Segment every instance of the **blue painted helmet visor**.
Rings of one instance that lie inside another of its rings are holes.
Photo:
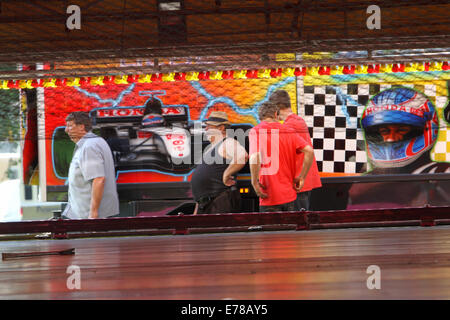
[[[367,153],[370,160],[377,166],[389,167],[402,166],[412,161],[428,150],[430,150],[437,138],[439,124],[436,111],[431,101],[424,95],[412,89],[403,87],[395,87],[379,93],[370,100],[362,115],[361,126],[365,133]],[[407,134],[397,134],[394,140],[384,139],[380,130],[383,126],[389,127],[393,130],[401,126],[406,127],[411,129]]]

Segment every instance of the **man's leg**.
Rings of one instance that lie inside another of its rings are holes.
[[[211,207],[213,203],[213,201],[208,201],[210,202],[199,204],[198,207],[197,214],[206,214],[210,213]]]
[[[240,212],[241,203],[240,194],[238,190],[230,190],[225,191],[220,194],[213,200],[208,213],[212,214],[217,213],[235,213]]]
[[[231,192],[228,190],[221,193],[216,197],[212,200],[206,203],[199,204],[198,209],[198,214],[210,214],[225,213],[229,213],[233,212],[233,205],[231,197]]]
[[[296,211],[295,207],[296,205],[296,200],[293,201],[288,203],[283,204],[282,207],[283,210],[281,211],[288,211],[288,212],[292,211]]]
[[[275,212],[286,211],[284,210],[283,209],[283,204],[279,205],[267,206],[260,206],[260,208],[259,212]]]
[[[311,191],[305,191],[307,192],[303,192],[297,193],[297,198],[295,201],[295,211],[300,211],[304,210],[308,211],[310,207],[310,197]]]
[[[295,206],[296,201],[294,199],[294,201],[278,205],[268,206],[260,206],[260,212],[273,212],[292,211],[296,211]]]
[[[230,192],[230,193],[231,213],[240,213],[242,210],[242,201],[241,196],[239,190],[235,190],[231,189]]]

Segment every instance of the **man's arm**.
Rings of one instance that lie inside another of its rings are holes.
[[[223,157],[227,159],[231,159],[230,163],[226,170],[224,171],[223,176],[223,183],[228,186],[232,186],[236,183],[232,176],[243,168],[248,160],[248,155],[244,148],[240,144],[239,142],[234,139],[227,139],[227,142],[222,150]]]
[[[98,178],[94,178],[92,184],[91,201],[89,218],[93,219],[98,218],[98,212],[103,195],[105,182],[105,177],[96,177]]]
[[[197,203],[196,201],[194,210],[193,215],[197,215],[199,206],[198,201]]]
[[[313,148],[308,145],[304,148],[299,150],[300,152],[304,154],[303,165],[300,174],[294,180],[294,186],[297,192],[300,192],[304,184],[305,180],[306,177],[310,169],[314,159],[314,155]],[[300,157],[297,154],[297,164]]]
[[[256,152],[250,155],[250,162],[251,182],[253,187],[258,197],[263,198],[267,198],[267,194],[263,192],[264,186],[259,182],[261,163],[260,156],[260,152]]]

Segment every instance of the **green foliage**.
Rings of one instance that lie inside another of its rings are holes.
[[[14,141],[16,142],[20,141],[20,105],[19,90],[0,90],[0,141]]]
[[[18,179],[18,176],[17,165],[20,163],[16,160],[10,159],[8,164],[8,168],[5,174],[6,174],[7,179]]]

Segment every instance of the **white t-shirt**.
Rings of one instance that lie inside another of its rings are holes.
[[[94,178],[101,177],[105,177],[105,182],[103,196],[100,205],[98,218],[103,218],[119,214],[119,206],[113,157],[109,146],[103,138],[97,136],[89,131],[84,137],[77,142],[69,169],[68,186],[68,204],[64,210],[63,215],[71,219],[85,219],[89,218],[92,190],[92,182]]]

